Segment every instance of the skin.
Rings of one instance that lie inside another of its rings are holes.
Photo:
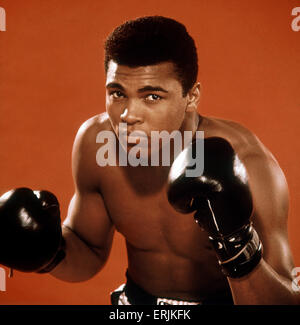
[[[75,140],[73,150],[73,170],[75,193],[69,207],[68,215],[63,224],[63,232],[67,245],[66,258],[50,273],[55,277],[72,282],[87,280],[99,272],[107,260],[110,252],[114,232],[118,231],[125,237],[128,254],[128,271],[132,279],[145,290],[156,296],[196,301],[220,295],[230,289],[236,304],[292,304],[299,303],[299,297],[291,289],[291,271],[294,266],[287,235],[288,197],[288,187],[283,173],[275,159],[254,134],[239,124],[229,121],[202,116],[197,113],[201,90],[200,84],[196,83],[186,96],[182,97],[182,88],[171,62],[166,62],[155,65],[135,68],[119,65],[110,61],[106,82],[106,113],[92,117],[81,126]],[[255,208],[251,218],[263,244],[264,249],[263,258],[257,267],[248,275],[240,279],[229,279],[222,274],[214,252],[208,240],[207,234],[195,222],[192,215],[184,215],[177,212],[171,207],[166,198],[166,182],[169,170],[168,166],[149,167],[113,166],[98,167],[95,159],[97,151],[102,144],[96,143],[96,135],[103,130],[118,132],[118,125],[122,122],[127,123],[129,132],[136,130],[144,131],[148,136],[152,130],[182,131],[204,131],[205,137],[217,136],[225,138],[231,143],[247,170]]]

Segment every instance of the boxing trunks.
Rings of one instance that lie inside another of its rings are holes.
[[[233,303],[232,297],[230,292],[226,292],[222,295],[200,301],[193,302],[180,300],[161,297],[157,297],[150,294],[136,284],[130,277],[127,271],[126,275],[127,281],[115,290],[110,294],[111,300],[111,305],[232,305]]]

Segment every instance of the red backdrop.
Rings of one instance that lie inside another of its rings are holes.
[[[197,43],[200,68],[199,77],[203,91],[199,110],[203,114],[236,120],[251,129],[275,155],[286,175],[289,184],[291,199],[289,222],[290,242],[296,266],[300,266],[300,238],[298,234],[300,205],[299,156],[299,137],[300,32],[292,31],[292,8],[299,6],[299,1],[244,0],[211,0],[116,0],[111,2],[95,0],[54,0],[50,1],[30,0],[2,0],[0,4],[6,11],[6,30],[0,34],[0,192],[19,186],[48,189],[56,193],[61,203],[63,219],[66,214],[69,201],[73,193],[73,183],[71,173],[71,152],[73,140],[77,130],[83,121],[105,109],[104,91],[103,42],[108,33],[116,26],[128,19],[140,16],[157,14],[172,17],[184,23]],[[0,304],[109,304],[108,293],[124,281],[127,258],[123,238],[117,233],[109,261],[102,272],[90,280],[82,283],[66,283],[47,275],[15,273],[13,278],[8,278],[6,269],[6,291],[0,291]]]

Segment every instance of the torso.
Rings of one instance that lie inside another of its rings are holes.
[[[110,166],[98,167],[95,171],[99,180],[99,190],[102,195],[109,215],[116,229],[125,237],[128,254],[128,271],[132,279],[145,290],[155,296],[175,298],[190,300],[200,300],[229,290],[229,285],[218,264],[214,251],[209,243],[207,235],[195,222],[192,214],[185,215],[175,212],[168,202],[166,195],[166,183],[169,167],[114,167]],[[236,123],[204,117],[198,129],[204,131],[205,137],[218,136],[224,137],[231,142],[235,149],[244,148],[245,141],[259,150],[263,150],[256,142],[255,137]],[[99,132],[100,128],[95,127],[94,132]],[[109,120],[105,126],[109,130]]]

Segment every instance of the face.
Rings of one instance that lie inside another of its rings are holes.
[[[149,139],[152,131],[166,131],[170,133],[175,130],[180,130],[187,112],[191,110],[191,104],[190,96],[183,97],[181,84],[178,80],[173,63],[167,62],[149,66],[144,66],[132,68],[124,65],[119,65],[111,60],[108,67],[106,82],[106,109],[116,136],[119,132],[119,123],[127,123],[127,130],[128,134],[134,131],[143,131]]]

